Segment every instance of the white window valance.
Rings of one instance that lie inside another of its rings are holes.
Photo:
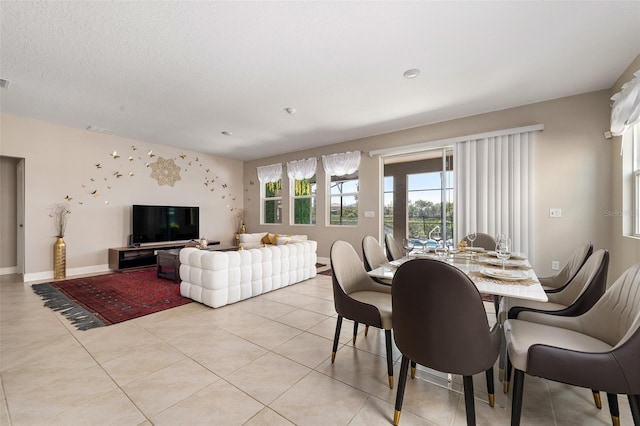
[[[343,176],[351,174],[358,170],[361,156],[360,151],[352,151],[354,152],[349,152],[326,155],[322,157],[323,165],[326,174],[330,176]]]
[[[617,93],[610,99],[614,101],[612,108],[611,117],[611,133],[615,136],[620,136],[629,128],[640,120],[640,69],[634,73],[634,78],[622,86],[621,91]]]
[[[313,157],[305,160],[299,160],[287,162],[287,174],[290,180],[298,180],[309,179],[315,175],[317,166],[317,158]]]
[[[257,172],[259,181],[263,184],[266,183],[279,181],[282,177],[282,163],[273,164],[265,166],[257,167]]]

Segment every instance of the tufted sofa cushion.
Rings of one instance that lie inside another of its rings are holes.
[[[180,251],[180,276],[182,281],[180,285],[181,295],[215,308],[236,302],[315,277],[316,273],[317,241],[306,240],[282,245],[275,245],[239,251],[224,252],[200,250],[195,248],[185,248]]]

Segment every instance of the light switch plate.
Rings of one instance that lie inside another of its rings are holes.
[[[375,216],[375,212],[373,211],[365,211],[364,213],[364,217],[367,218],[374,218]]]
[[[561,208],[550,208],[549,215],[549,217],[554,218],[558,218],[562,217],[562,213]]]
[[[560,265],[559,261],[552,261],[551,264],[551,269],[556,271],[560,269]]]

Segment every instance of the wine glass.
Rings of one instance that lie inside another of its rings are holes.
[[[475,232],[470,232],[467,236],[467,238],[469,241],[471,245],[472,248],[473,246],[473,244],[477,237],[477,233],[474,231]]]
[[[503,272],[505,269],[505,262],[510,258],[511,254],[511,240],[508,238],[503,236],[496,244],[496,252],[497,256],[502,262],[502,266]]]
[[[437,246],[439,246],[442,239],[442,235],[439,226],[435,226],[429,234],[429,238],[435,240],[437,244]]]
[[[445,260],[444,259],[447,255],[447,246],[443,243],[445,242],[438,242],[438,243],[435,249],[437,257],[441,260]]]
[[[418,238],[419,243],[423,246],[422,251],[423,253],[427,253],[426,246],[428,242],[428,240],[427,236],[423,234],[424,235],[420,235]]]
[[[410,239],[406,238],[404,238],[402,242],[403,249],[405,250],[406,256],[407,257],[409,257],[410,254],[414,248],[413,243]]]

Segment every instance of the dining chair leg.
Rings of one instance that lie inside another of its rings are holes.
[[[398,426],[402,407],[408,369],[409,361],[407,357],[403,355],[402,358],[400,372],[399,381],[397,391],[395,406],[394,418],[393,422],[394,426]]]
[[[592,388],[592,392],[595,405],[598,409],[601,409],[602,407],[601,398],[599,390],[593,389]]]
[[[499,311],[500,300],[500,296],[497,295],[493,295],[493,302],[496,316],[498,315]]]
[[[505,356],[506,360],[505,374],[503,382],[503,392],[508,395],[509,389],[512,370],[512,365],[508,357],[509,356]]]
[[[416,367],[417,365],[415,361],[411,361],[411,378],[414,379],[415,379],[416,373]]]
[[[369,329],[369,325],[366,325],[365,328],[364,336],[367,337]]]
[[[617,394],[607,393],[607,398],[611,417],[613,426],[620,426],[619,409],[617,398]]]
[[[352,341],[355,346],[356,341],[358,326],[358,322],[355,322],[354,320],[353,336]]]
[[[490,407],[494,407],[495,401],[494,384],[493,367],[490,367],[489,369],[485,371],[487,386],[488,395],[488,399]]]
[[[388,378],[389,384],[390,389],[393,389],[393,366],[392,343],[392,334],[391,330],[385,330],[386,351],[387,359]]]
[[[628,395],[628,398],[632,414],[632,417],[635,425],[640,425],[640,395],[635,394],[637,395]]]
[[[341,330],[342,320],[343,322],[343,317],[339,315],[337,318],[335,334],[334,339],[332,352],[331,359],[332,364],[334,363],[337,350],[338,343]]]
[[[523,396],[524,378],[525,373],[521,370],[516,369],[515,372],[514,382],[514,386],[512,398],[512,407],[511,422],[511,426],[519,426],[521,417]]]
[[[463,383],[465,403],[467,426],[475,426],[476,422],[475,415],[474,390],[473,389],[473,376],[463,376]]]

